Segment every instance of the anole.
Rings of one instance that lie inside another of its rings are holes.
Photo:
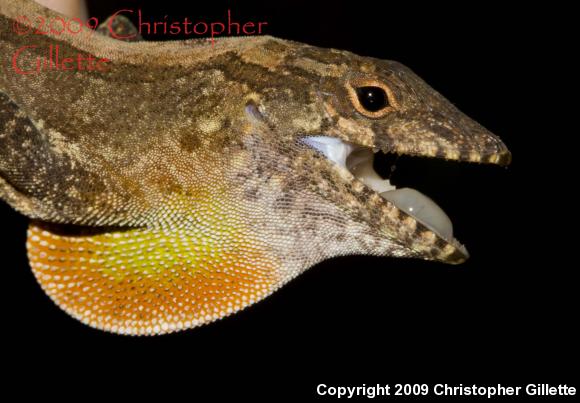
[[[507,165],[512,157],[500,139],[463,114],[402,64],[331,49],[324,49],[267,36],[220,39],[213,44],[205,40],[170,42],[124,42],[82,28],[78,34],[18,35],[14,24],[31,27],[39,15],[48,20],[59,15],[27,0],[0,0],[0,44],[2,63],[0,78],[0,198],[30,219],[27,246],[30,265],[43,290],[64,310],[87,325],[116,333],[150,335],[196,327],[231,314],[261,300],[316,263],[335,256],[353,254],[419,258],[456,264],[464,261],[469,254],[453,236],[450,220],[429,198],[412,189],[396,189],[371,168],[375,152]],[[106,59],[106,69],[44,70],[37,74],[19,74],[14,66],[29,69],[46,57],[52,45],[61,58]]]

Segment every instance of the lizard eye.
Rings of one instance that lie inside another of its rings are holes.
[[[377,80],[369,79],[363,79],[348,83],[347,88],[351,102],[357,111],[365,117],[374,118],[381,118],[396,108],[397,104],[393,93],[388,86]]]
[[[360,105],[368,111],[375,112],[389,106],[388,97],[384,89],[379,87],[371,86],[366,86],[362,87],[358,87],[356,90],[357,95]]]

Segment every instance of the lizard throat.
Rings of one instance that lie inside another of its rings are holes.
[[[337,165],[347,170],[353,175],[354,179],[359,181],[379,194],[383,198],[392,203],[400,210],[411,216],[442,238],[449,242],[453,242],[453,226],[449,216],[431,199],[413,188],[396,188],[388,178],[383,178],[373,169],[374,154],[378,151],[367,147],[360,146],[345,142],[337,138],[324,136],[312,136],[303,139],[304,143],[315,149]]]

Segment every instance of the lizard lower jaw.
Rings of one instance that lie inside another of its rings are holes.
[[[452,222],[442,209],[432,200],[415,189],[409,188],[402,188],[398,189],[390,183],[389,179],[384,179],[373,169],[374,153],[372,149],[347,143],[337,138],[324,136],[304,137],[305,143],[321,153],[338,165],[346,169],[357,179],[392,203],[399,209],[410,215],[450,243],[453,239],[453,229]]]

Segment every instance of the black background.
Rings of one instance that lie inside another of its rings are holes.
[[[452,266],[422,261],[364,257],[339,258],[319,264],[267,299],[225,320],[186,332],[154,338],[123,337],[97,331],[80,324],[55,307],[37,285],[27,265],[25,249],[26,219],[0,203],[2,270],[3,363],[14,375],[32,380],[40,392],[58,391],[74,396],[72,385],[83,391],[111,393],[117,387],[128,387],[131,393],[186,392],[192,401],[212,396],[293,397],[302,401],[314,398],[317,383],[348,385],[403,382],[410,383],[490,384],[577,383],[577,298],[574,203],[570,190],[577,184],[571,118],[565,94],[573,89],[564,68],[574,49],[566,45],[574,30],[565,21],[570,11],[556,4],[507,6],[493,2],[466,3],[454,2],[406,3],[389,1],[376,2],[300,1],[176,2],[92,1],[90,13],[102,19],[120,8],[142,9],[144,14],[159,21],[165,16],[222,21],[229,7],[238,20],[268,21],[267,34],[325,47],[335,47],[378,58],[398,60],[409,67],[474,119],[502,137],[514,155],[510,168],[400,160],[394,178],[433,197],[453,219],[456,236],[467,245],[472,257],[465,265]],[[150,35],[149,39],[182,39]]]

